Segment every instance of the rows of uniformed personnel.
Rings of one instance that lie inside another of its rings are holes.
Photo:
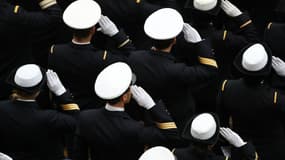
[[[105,100],[97,96],[93,91],[94,81],[101,70],[110,64],[119,61],[127,62],[131,67],[137,78],[136,82],[148,91],[155,101],[162,100],[175,122],[167,123],[161,127],[168,129],[174,129],[176,125],[181,130],[185,127],[187,120],[196,113],[206,111],[215,111],[216,92],[220,90],[218,101],[223,124],[226,125],[230,116],[233,127],[242,133],[243,137],[254,142],[261,157],[276,155],[282,157],[282,151],[280,147],[284,142],[284,129],[281,117],[282,113],[277,109],[282,109],[283,103],[282,93],[278,90],[273,90],[272,86],[282,89],[284,84],[282,80],[282,60],[274,57],[273,62],[277,74],[272,74],[268,88],[268,82],[264,80],[270,71],[271,65],[271,54],[267,47],[262,45],[249,45],[259,41],[251,21],[247,15],[227,1],[210,2],[208,6],[195,1],[193,8],[199,9],[215,15],[221,7],[230,18],[226,30],[218,31],[208,22],[197,24],[204,40],[200,36],[195,29],[188,24],[184,24],[183,20],[180,14],[170,9],[163,9],[151,17],[162,14],[162,17],[148,19],[144,22],[138,19],[138,25],[143,22],[146,35],[153,40],[143,41],[153,45],[151,50],[136,51],[131,41],[122,30],[118,29],[114,23],[106,16],[101,17],[100,6],[94,4],[89,1],[85,3],[72,3],[65,11],[63,15],[64,22],[73,33],[72,42],[58,45],[53,45],[50,49],[48,67],[56,71],[66,87],[70,89],[72,96],[81,109],[100,108],[105,107]],[[30,59],[27,55],[34,52],[28,50],[36,48],[29,46],[30,39],[34,40],[34,37],[41,38],[36,40],[53,38],[53,34],[46,34],[61,21],[60,10],[54,0],[46,0],[39,3],[46,13],[32,14],[25,11],[19,6],[13,6],[4,1],[0,5],[7,10],[3,10],[4,14],[12,15],[10,19],[3,17],[2,30],[4,36],[12,33],[6,31],[23,31],[10,26],[22,22],[23,30],[27,29],[23,36],[19,36],[19,47],[12,48],[6,43],[12,41],[15,37],[7,35],[8,41],[4,41],[3,68],[1,72],[3,93],[10,88],[3,84],[11,70],[15,69],[22,64],[31,63]],[[262,69],[253,69],[249,67],[249,72],[244,72],[235,62],[235,67],[247,77],[239,81],[224,81],[221,87],[217,87],[221,79],[241,77],[241,73],[232,70],[232,63],[237,53],[241,54],[247,51],[252,52],[267,53],[267,59],[266,54],[253,56],[253,62],[249,59],[249,65],[254,68],[259,63],[256,59],[266,64],[266,73]],[[275,44],[281,41],[273,41],[279,34],[270,33],[270,29],[278,25],[268,24],[267,39],[272,50],[280,51],[281,45]],[[133,107],[126,106],[126,110],[134,119],[142,119],[142,112]],[[261,112],[260,117],[272,117],[264,121],[262,126],[258,125],[260,120],[253,121],[252,114],[257,110]],[[147,6],[144,1],[136,1],[133,5],[141,9]],[[104,151],[97,153],[106,158],[106,150],[115,148],[107,148],[112,145],[107,145]],[[111,128],[102,131],[107,138],[111,137],[116,140],[116,136],[105,134],[106,130],[111,132]],[[83,14],[82,7],[88,14],[78,18],[78,13]],[[250,112],[247,106],[258,106]],[[97,146],[92,146],[95,158]],[[149,14],[158,9],[154,7],[149,12],[144,12]],[[40,23],[35,23],[34,20],[45,19]],[[94,47],[93,42],[101,48],[100,50]],[[99,21],[100,28],[93,26]],[[260,96],[267,101],[259,102]],[[240,101],[249,98],[253,101]],[[34,58],[39,55],[29,55]],[[240,106],[245,106],[243,112]],[[235,103],[232,98],[236,96]],[[87,131],[91,133],[88,125]],[[239,92],[244,92],[242,97]],[[27,51],[21,50],[27,47]],[[217,70],[217,62],[220,68]],[[248,121],[253,122],[249,126]],[[213,60],[216,55],[217,61]],[[269,133],[259,134],[266,131]],[[217,71],[221,73],[218,77]],[[262,145],[269,142],[267,146]],[[137,9],[138,13],[143,12]],[[167,17],[166,22],[162,21]],[[277,106],[273,111],[272,107]],[[179,33],[183,30],[183,35]],[[252,86],[257,87],[252,90]],[[256,129],[251,128],[256,125]],[[227,106],[232,107],[228,110]],[[113,9],[104,9],[109,11]]]

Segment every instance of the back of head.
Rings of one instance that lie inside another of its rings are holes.
[[[73,29],[80,30],[82,30],[90,28],[96,25],[96,24],[99,20],[101,16],[101,9],[97,2],[96,2],[92,0],[77,0],[73,2],[64,10],[63,16],[63,20],[66,25]]]
[[[110,101],[120,97],[121,96],[127,91],[134,80],[134,76],[133,76],[131,68],[125,63],[121,62],[117,62],[108,66],[101,71],[97,77],[94,85],[95,93],[101,98],[107,101]]]
[[[45,82],[45,71],[37,65],[35,64],[28,64],[21,66],[12,72],[9,76],[7,80],[7,83],[13,86],[13,88],[17,90],[27,94],[27,95],[32,94],[33,94],[39,91]]]
[[[177,10],[169,8],[162,8],[152,13],[146,20],[144,24],[144,30],[147,36],[155,40],[168,40],[173,39],[182,31],[183,27],[183,19],[181,15]]]
[[[219,124],[219,120],[217,115],[213,113],[203,113],[192,117],[187,123],[182,133],[182,137],[188,140],[197,144],[206,145],[214,145],[218,139],[220,125]]]

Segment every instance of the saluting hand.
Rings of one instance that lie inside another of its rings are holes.
[[[244,142],[240,136],[229,128],[225,128],[221,127],[220,130],[220,134],[231,144],[236,147],[241,147],[247,143],[245,142]]]
[[[130,87],[132,95],[132,96],[140,106],[141,106],[148,110],[152,108],[153,106],[154,108],[155,103],[150,95],[142,88],[138,86],[134,85]]]
[[[65,87],[62,84],[56,72],[53,71],[49,69],[46,73],[47,77],[47,84],[49,88],[55,95],[59,96],[65,93],[66,91]]]
[[[202,40],[197,30],[187,23],[184,23],[183,28],[184,39],[188,42],[191,43],[196,43],[201,41]]]
[[[278,57],[272,56],[272,66],[275,71],[277,74],[277,75],[281,76],[285,76],[285,62],[281,59]]]
[[[242,13],[237,7],[227,0],[222,0],[221,3],[221,7],[228,16],[232,17],[236,17],[242,14]]]
[[[99,24],[101,28],[101,32],[110,37],[111,37],[117,34],[119,31],[116,25],[106,16],[102,15],[99,21]]]

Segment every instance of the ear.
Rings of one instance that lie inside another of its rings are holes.
[[[121,96],[121,101],[126,102],[128,101],[128,94],[126,93]]]
[[[90,29],[90,33],[93,35],[94,35],[96,31],[96,27],[94,26]]]

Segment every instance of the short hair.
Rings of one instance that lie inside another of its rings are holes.
[[[164,49],[169,47],[172,42],[173,42],[174,38],[173,39],[161,40],[152,40],[153,42],[154,47],[158,49]]]
[[[81,30],[77,29],[73,29],[73,35],[76,37],[80,38],[84,38],[88,36],[89,36],[90,32],[92,28],[93,27],[86,29],[79,29]]]
[[[113,105],[119,102],[122,96],[127,93],[130,89],[129,87],[122,95],[116,98],[111,100],[107,100],[107,104],[108,103],[111,105]]]

